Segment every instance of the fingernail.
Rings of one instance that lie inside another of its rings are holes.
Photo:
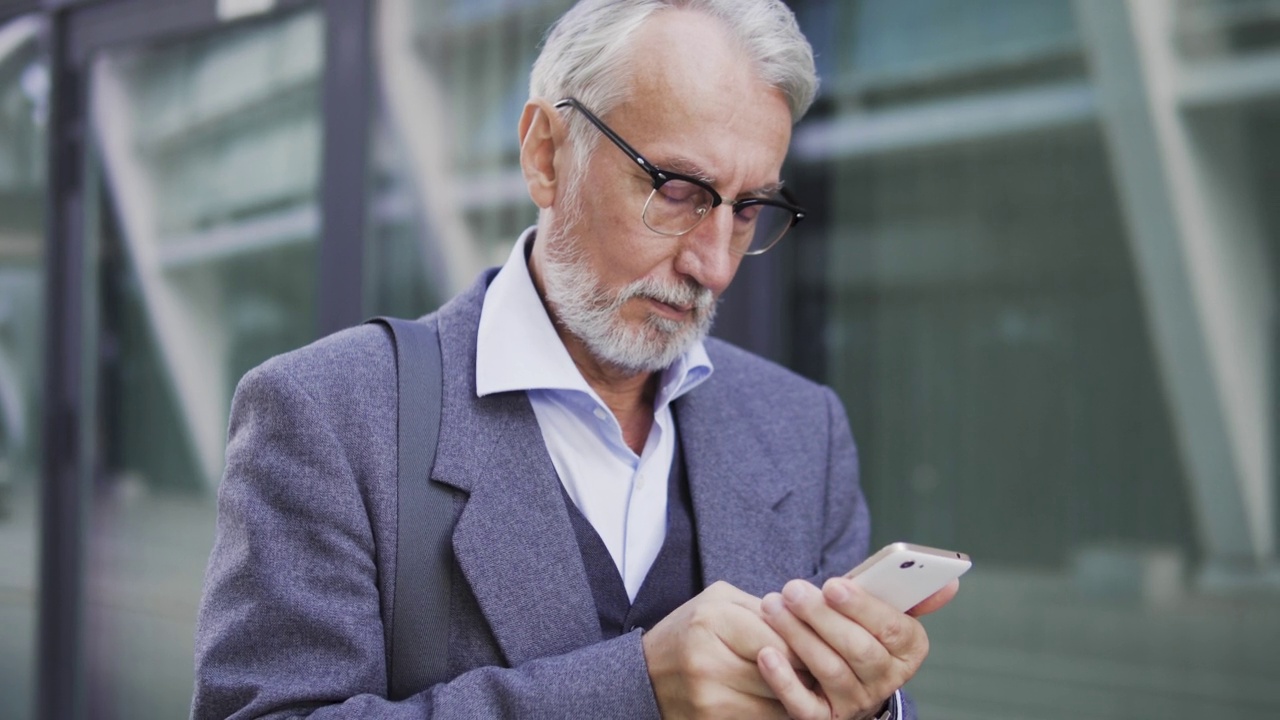
[[[795,580],[788,583],[784,588],[782,594],[789,602],[799,602],[809,595],[810,586],[805,581]]]
[[[849,600],[851,596],[848,588],[842,582],[830,582],[824,589],[825,596],[830,600],[837,603],[843,603]]]
[[[771,670],[779,670],[783,664],[778,652],[771,648],[765,648],[761,653],[760,658],[764,665]]]
[[[780,612],[783,608],[783,604],[782,597],[777,593],[769,593],[763,599],[761,604],[762,610],[766,615],[774,615]]]

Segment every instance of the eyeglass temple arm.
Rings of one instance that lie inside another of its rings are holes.
[[[558,109],[570,107],[580,112],[601,132],[613,142],[657,181],[664,178],[662,173],[650,163],[637,151],[611,129],[600,119],[574,98],[570,97],[556,102],[554,106]]]

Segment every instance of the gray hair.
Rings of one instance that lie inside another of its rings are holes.
[[[696,10],[719,20],[756,65],[759,78],[783,93],[790,107],[793,123],[799,120],[813,102],[818,83],[811,46],[800,31],[792,11],[780,0],[581,0],[555,23],[549,33],[531,72],[530,97],[554,101],[573,96],[598,115],[605,116],[625,99],[631,80],[628,51],[632,34],[655,12],[666,8]],[[583,161],[598,140],[583,119],[569,118],[570,142],[583,150],[578,159]]]

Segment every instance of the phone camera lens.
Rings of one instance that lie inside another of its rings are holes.
[[[900,569],[906,569],[911,567],[915,565],[914,561],[909,560],[904,562],[900,565]]]

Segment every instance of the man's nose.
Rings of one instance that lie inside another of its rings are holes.
[[[740,260],[730,249],[734,222],[732,205],[727,203],[710,210],[708,215],[693,229],[681,238],[681,246],[676,259],[676,270],[692,278],[718,296],[729,286]]]

